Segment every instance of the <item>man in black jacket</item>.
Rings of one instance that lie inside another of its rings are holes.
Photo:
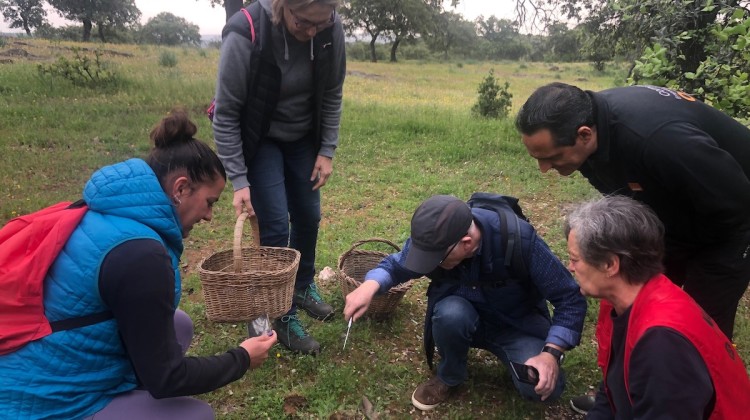
[[[750,130],[725,114],[683,93],[652,86],[634,86],[592,92],[562,83],[552,83],[536,90],[518,113],[516,123],[529,154],[536,159],[542,172],[553,168],[566,177],[578,169],[600,193],[627,195],[650,206],[666,226],[666,274],[694,298],[713,318],[728,337],[732,338],[737,305],[750,279]]]
[[[689,293],[715,321],[728,338],[732,339],[737,306],[750,281],[750,130],[730,117],[682,92],[651,86],[632,86],[593,92],[562,83],[552,83],[539,88],[531,95],[518,114],[516,124],[529,154],[536,159],[542,172],[554,169],[565,177],[578,170],[600,193],[627,195],[650,206],[664,223],[666,230],[665,274]]]

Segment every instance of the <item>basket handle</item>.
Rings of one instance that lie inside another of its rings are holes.
[[[343,269],[343,264],[347,257],[358,247],[364,244],[373,242],[377,242],[384,243],[394,248],[397,252],[401,250],[399,246],[390,241],[386,239],[378,238],[371,238],[357,241],[353,244],[349,250],[342,254],[338,261],[339,269]]]
[[[239,273],[243,271],[242,268],[243,261],[242,254],[242,238],[244,223],[249,217],[252,231],[253,247],[258,248],[260,245],[258,221],[256,215],[248,216],[247,212],[243,211],[237,219],[234,231],[233,253],[234,263],[234,269],[235,273]]]

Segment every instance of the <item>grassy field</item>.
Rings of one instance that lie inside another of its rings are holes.
[[[338,257],[359,240],[380,236],[400,244],[408,237],[409,219],[416,205],[431,194],[445,193],[467,198],[473,191],[493,191],[517,196],[535,226],[560,258],[566,258],[560,224],[565,206],[597,194],[581,176],[561,177],[555,173],[541,174],[526,153],[511,120],[482,120],[470,116],[478,85],[491,68],[501,83],[509,80],[515,111],[535,88],[551,81],[565,81],[590,90],[621,85],[622,69],[614,65],[605,73],[594,72],[588,64],[498,63],[385,63],[349,62],[340,143],[334,163],[334,175],[323,191],[323,218],[317,256],[318,269],[336,266]],[[203,113],[212,96],[219,51],[211,50],[64,43],[7,38],[0,49],[0,222],[62,200],[77,200],[90,173],[101,166],[148,153],[148,130],[175,105],[188,109],[199,127],[198,138],[212,142],[211,128]],[[580,394],[598,382],[592,333],[596,303],[591,301],[583,344],[569,353],[564,366],[569,384],[561,402],[546,405],[526,403],[518,397],[503,366],[489,353],[473,350],[469,358],[469,379],[455,399],[425,414],[411,407],[410,396],[415,387],[430,376],[421,351],[426,281],[417,281],[388,321],[361,320],[353,325],[346,351],[341,349],[346,325],[341,316],[325,324],[300,316],[324,348],[319,357],[296,356],[277,346],[268,362],[236,383],[200,397],[213,404],[220,419],[291,418],[361,419],[365,415],[360,403],[366,397],[378,418],[523,419],[578,418],[567,407],[567,398]],[[234,219],[228,187],[211,222],[195,226],[182,260],[184,292],[181,305],[195,320],[196,334],[190,355],[211,355],[235,346],[245,337],[245,325],[208,322],[196,268],[202,258],[220,249],[230,249]],[[59,56],[71,57],[76,46],[92,57],[96,47],[118,77],[113,86],[93,90],[74,86],[64,80],[38,76],[37,65],[54,63]],[[750,360],[749,300],[743,299],[735,337],[744,360]],[[320,281],[324,297],[341,311],[344,299],[337,280]],[[165,53],[173,55],[178,65],[170,68],[159,64]]]

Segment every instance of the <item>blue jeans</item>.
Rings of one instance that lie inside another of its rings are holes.
[[[437,375],[446,385],[453,386],[463,383],[467,377],[467,358],[470,347],[481,348],[490,351],[502,361],[510,374],[509,361],[524,362],[529,358],[538,355],[545,344],[545,340],[507,326],[503,328],[486,321],[490,316],[490,312],[477,307],[465,298],[457,296],[448,296],[435,304],[432,320],[433,336],[441,357],[437,369]],[[514,385],[523,398],[540,402],[540,396],[534,392],[534,386],[520,382],[511,374]],[[564,375],[561,371],[554,391],[546,401],[553,401],[561,395],[564,389]]]
[[[260,242],[262,246],[290,247],[299,251],[301,256],[294,289],[303,289],[313,283],[315,268],[316,246],[321,215],[320,196],[319,190],[313,191],[314,181],[310,181],[317,155],[311,135],[294,142],[280,142],[269,140],[261,140],[256,154],[248,167],[248,179],[251,187],[251,201],[258,219],[260,234]],[[296,313],[294,303],[289,313]]]

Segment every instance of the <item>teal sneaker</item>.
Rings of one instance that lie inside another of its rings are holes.
[[[292,315],[285,315],[274,321],[274,328],[277,334],[278,339],[285,347],[294,352],[305,354],[315,355],[320,352],[320,344],[309,335],[307,333],[298,318],[296,314]]]
[[[334,310],[331,305],[324,302],[318,292],[317,286],[313,283],[303,289],[295,289],[293,300],[295,305],[306,312],[310,316],[316,319],[324,321],[330,320],[333,318]]]

